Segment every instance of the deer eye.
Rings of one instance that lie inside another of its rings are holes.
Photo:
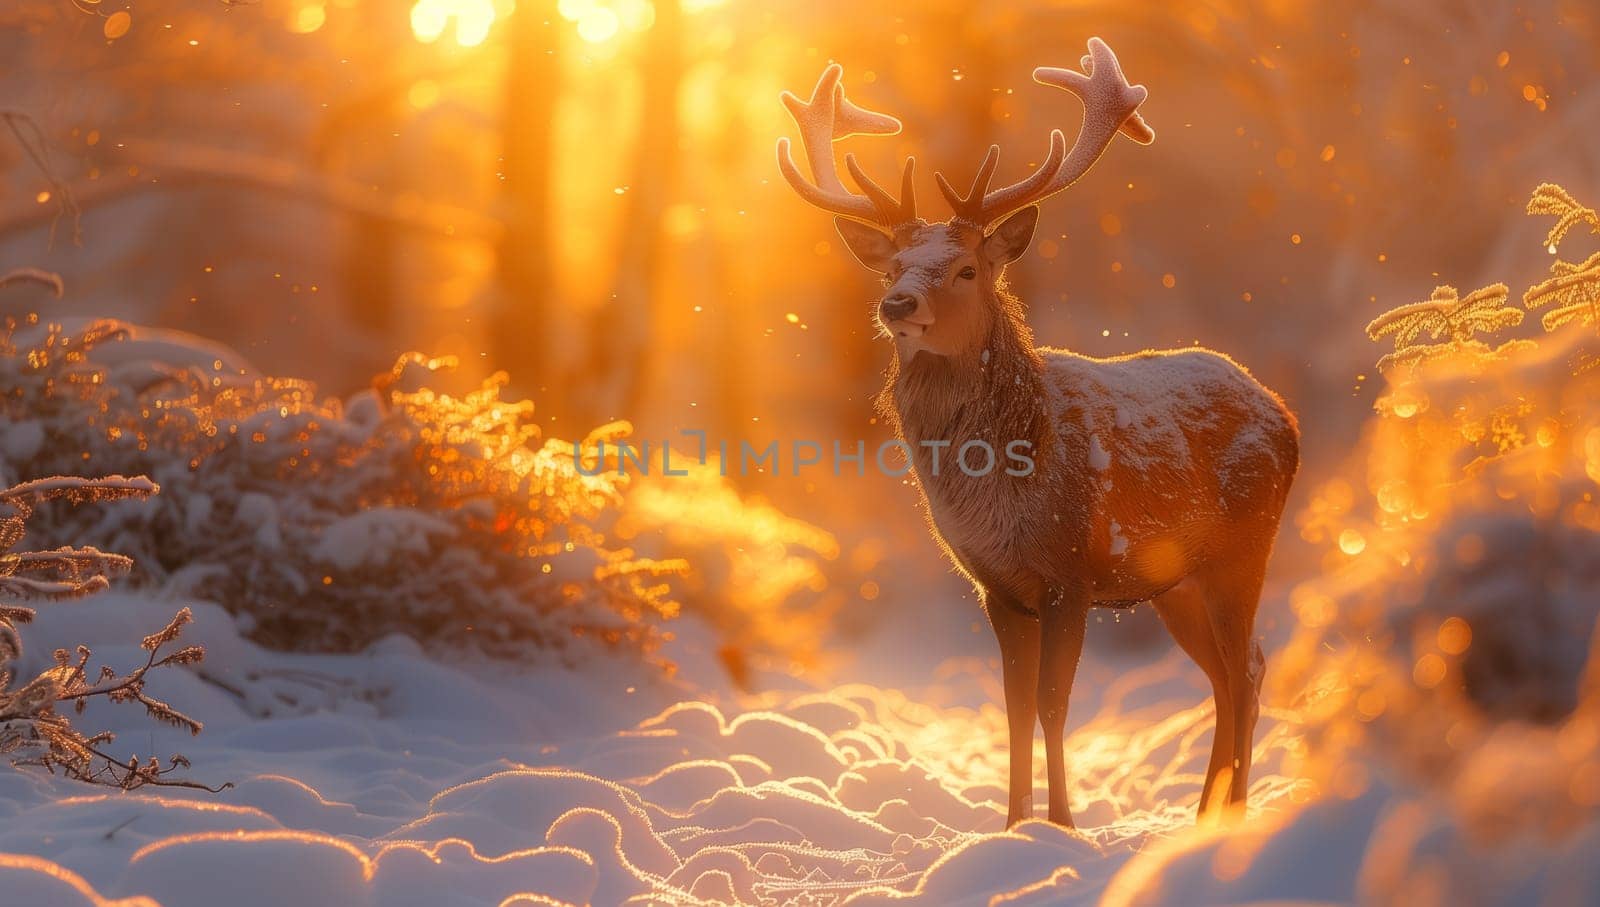
[[[973,280],[976,276],[976,272],[975,268],[971,266],[967,266],[960,271],[957,275],[958,279]]]

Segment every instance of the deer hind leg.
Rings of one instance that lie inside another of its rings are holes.
[[[1049,820],[1062,826],[1074,827],[1068,801],[1064,754],[1064,733],[1069,700],[1085,637],[1089,603],[1086,593],[1065,592],[1057,601],[1043,603],[1040,609],[1040,666],[1038,680],[1039,715],[1045,740],[1048,782]]]
[[[1246,806],[1255,726],[1259,711],[1259,697],[1264,661],[1260,646],[1253,640],[1253,625],[1264,579],[1265,559],[1264,555],[1213,566],[1206,579],[1206,603],[1208,617],[1225,672],[1232,715],[1233,753],[1227,799],[1231,811],[1242,814]]]
[[[1218,778],[1222,776],[1225,787],[1230,781],[1233,771],[1223,772],[1233,763],[1234,743],[1234,721],[1227,675],[1221,652],[1213,635],[1202,582],[1191,576],[1153,600],[1155,609],[1174,640],[1204,672],[1211,684],[1215,706],[1215,727],[1211,751],[1197,812],[1201,821],[1221,811],[1227,791],[1217,791]]]
[[[1034,730],[1037,712],[1037,689],[1040,652],[1038,619],[1024,613],[1011,599],[985,592],[984,607],[999,643],[1009,736],[1009,767],[1008,828],[1032,816],[1033,760]]]

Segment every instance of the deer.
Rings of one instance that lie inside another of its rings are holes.
[[[843,160],[860,193],[844,188],[833,143],[853,135],[897,135],[901,121],[846,100],[839,63],[827,65],[807,101],[785,91],[780,98],[797,125],[812,179],[802,177],[785,138],[777,140],[777,162],[783,178],[804,201],[835,216],[836,231],[857,261],[883,278],[874,320],[893,351],[876,408],[903,445],[934,539],[959,574],[970,581],[999,645],[1009,749],[1008,828],[1032,816],[1035,722],[1044,734],[1050,822],[1072,828],[1063,748],[1068,706],[1092,608],[1152,604],[1173,639],[1207,676],[1215,705],[1215,728],[1196,818],[1230,820],[1244,813],[1265,660],[1253,629],[1268,562],[1299,457],[1299,423],[1282,399],[1224,354],[1198,347],[1140,352],[1103,360],[1035,344],[1022,302],[1008,290],[1004,270],[1028,250],[1039,218],[1039,203],[1079,182],[1119,133],[1145,145],[1155,134],[1137,109],[1149,92],[1127,82],[1110,47],[1095,36],[1078,69],[1038,67],[1033,79],[1076,95],[1085,111],[1070,152],[1060,128],[1050,132],[1048,153],[1031,175],[991,190],[1000,147],[991,145],[965,195],[937,172],[937,186],[953,213],[944,223],[918,218],[914,187],[915,157],[906,158],[898,198],[867,176],[852,153]],[[1032,470],[951,469],[952,452],[975,440],[997,449],[1020,439],[1031,446]]]

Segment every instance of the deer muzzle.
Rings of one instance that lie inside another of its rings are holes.
[[[892,292],[880,301],[878,313],[880,320],[891,333],[897,336],[908,337],[920,336],[925,328],[933,322],[931,310],[924,300],[917,296],[907,292]]]

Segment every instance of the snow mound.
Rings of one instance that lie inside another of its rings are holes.
[[[0,846],[2,883],[48,904],[203,905],[733,904],[982,904],[1009,892],[1015,903],[1093,903],[1125,863],[1156,839],[1189,834],[1210,737],[1211,712],[1196,672],[1175,657],[1143,670],[1098,668],[1109,707],[1096,714],[1090,699],[1066,746],[1074,756],[1073,804],[1085,826],[1077,832],[1034,821],[1004,832],[1005,720],[996,703],[996,671],[978,662],[955,666],[937,690],[912,694],[865,685],[744,700],[682,701],[620,660],[576,676],[553,668],[523,674],[508,665],[441,664],[399,639],[346,656],[269,653],[239,639],[226,613],[201,603],[192,633],[219,654],[210,670],[177,674],[157,691],[208,719],[207,732],[193,740],[118,722],[115,709],[88,716],[157,749],[180,746],[194,761],[193,777],[238,785],[218,796],[185,790],[112,794],[36,774],[0,773]],[[114,657],[121,626],[171,603],[109,594],[42,616],[34,631],[39,652],[65,637],[87,637]],[[1296,785],[1278,772],[1293,726],[1264,715],[1253,803],[1269,812],[1281,811]],[[1132,699],[1162,706],[1125,708]]]

